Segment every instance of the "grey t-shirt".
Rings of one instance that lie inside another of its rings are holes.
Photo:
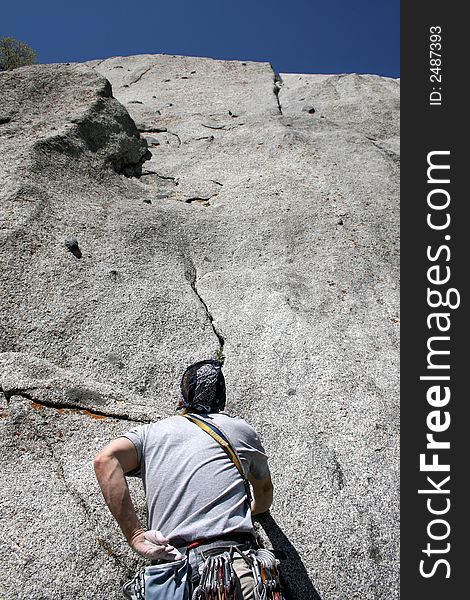
[[[151,424],[137,427],[123,435],[133,443],[136,449],[147,500],[149,528],[159,530],[175,544],[189,543],[202,538],[214,537],[235,532],[251,532],[253,527],[243,481],[235,466],[217,442],[195,424],[178,415]],[[267,478],[269,473],[265,451],[254,429],[243,419],[223,413],[213,413],[203,417],[219,426],[228,437],[238,453],[245,473],[259,480]]]

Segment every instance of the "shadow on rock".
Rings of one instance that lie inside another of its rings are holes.
[[[311,581],[304,565],[297,551],[273,518],[269,513],[258,516],[257,520],[265,532],[271,543],[277,557],[281,560],[280,569],[282,584],[288,600],[321,600],[320,596],[314,587]]]

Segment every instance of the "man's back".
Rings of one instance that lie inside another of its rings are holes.
[[[124,435],[135,445],[145,488],[149,517],[148,527],[161,531],[175,545],[187,543],[202,538],[222,536],[234,532],[249,532],[253,530],[250,510],[242,478],[232,462],[218,443],[196,425],[180,416],[174,416],[149,425],[137,427]],[[261,480],[269,476],[266,456],[256,432],[243,419],[222,413],[212,413],[203,417],[212,421],[227,435],[239,455],[245,474]]]
[[[214,577],[225,578],[217,561],[211,568],[205,559],[207,551],[220,557],[235,544],[239,551],[251,551],[256,547],[251,516],[267,511],[273,500],[273,488],[265,453],[256,433],[244,420],[223,413],[226,401],[225,382],[220,361],[209,359],[192,364],[183,373],[177,407],[181,415],[139,427],[112,441],[94,457],[95,472],[106,502],[131,547],[142,556],[150,560],[185,563],[181,553],[187,550],[193,589],[210,574],[210,569],[215,568]],[[254,570],[246,562],[246,556],[229,556],[227,568],[232,569],[230,598],[253,600],[255,586],[263,583],[254,580]],[[194,423],[183,416],[188,413],[211,421],[229,439],[239,455],[244,472],[252,486],[253,496],[250,507],[241,473],[216,440]],[[126,482],[126,475],[140,475],[144,480],[149,515],[146,532],[137,514]],[[129,586],[135,585],[133,580],[126,585],[126,598]],[[163,570],[172,576],[172,568]]]

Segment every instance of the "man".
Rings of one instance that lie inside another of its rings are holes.
[[[95,472],[106,502],[131,547],[139,554],[150,560],[176,560],[189,545],[193,580],[197,580],[199,567],[208,553],[222,552],[233,544],[247,550],[254,545],[252,515],[267,511],[272,503],[273,488],[265,452],[255,431],[242,419],[222,412],[225,406],[225,383],[221,365],[212,359],[189,365],[182,377],[178,409],[187,414],[195,413],[216,426],[227,436],[238,455],[244,472],[253,487],[253,500],[249,506],[243,479],[234,464],[218,442],[194,423],[179,415],[133,429],[104,447],[94,459]],[[137,475],[142,478],[147,502],[149,531],[145,531],[135,512],[126,481],[126,475]],[[253,577],[242,558],[235,555],[234,562],[239,598],[253,599]]]

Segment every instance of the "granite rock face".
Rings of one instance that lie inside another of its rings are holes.
[[[0,372],[3,394],[0,409],[2,533],[0,591],[1,599],[120,598],[120,586],[138,565],[105,507],[90,464],[94,455],[103,444],[137,424],[172,414],[180,373],[189,362],[224,351],[229,408],[247,419],[260,433],[270,457],[276,495],[270,516],[263,517],[259,527],[268,544],[287,553],[282,568],[290,598],[333,600],[398,598],[398,266],[399,81],[375,76],[275,74],[269,64],[163,55],[112,58],[81,65],[42,65],[0,74],[1,278]],[[138,481],[130,482],[139,512],[144,513],[144,498]]]

